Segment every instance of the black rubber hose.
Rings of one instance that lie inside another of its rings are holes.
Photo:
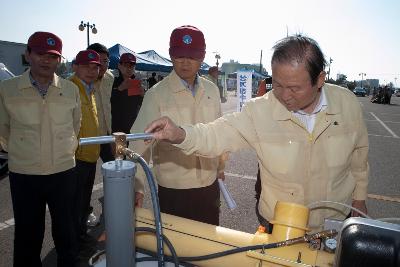
[[[136,262],[156,261],[157,261],[157,257],[155,252],[140,248],[136,248],[136,251],[149,256],[140,258],[136,258]],[[179,265],[181,267],[197,267],[197,265],[185,262],[180,262]],[[171,256],[165,255],[165,257],[164,257],[166,262],[169,262],[173,263],[174,261]]]
[[[163,239],[163,240],[169,249],[172,255],[172,259],[176,267],[179,267],[179,260],[177,255],[175,249],[169,239],[164,235],[162,235]],[[135,230],[135,232],[148,232],[156,234],[156,230],[154,228],[146,227],[136,227]],[[138,263],[138,258],[136,260]],[[146,260],[141,260],[144,261],[148,261]]]
[[[189,261],[187,262],[194,261],[200,261],[212,259],[229,255],[244,252],[249,250],[268,249],[277,248],[280,243],[272,243],[270,244],[255,245],[249,246],[236,248],[216,253],[199,256],[185,257],[179,257],[180,262],[181,261]]]
[[[159,200],[157,190],[152,173],[149,168],[146,162],[139,154],[135,153],[136,158],[135,159],[142,167],[146,175],[150,190],[152,202],[155,221],[156,234],[157,244],[157,249],[158,267],[164,267],[164,257],[163,242],[162,225],[160,211]]]

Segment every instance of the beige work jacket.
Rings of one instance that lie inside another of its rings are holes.
[[[71,82],[54,75],[53,81],[49,88],[46,96],[42,98],[38,91],[31,83],[28,70],[20,76],[0,82],[0,136],[5,140],[8,153],[10,171],[23,174],[44,175],[64,171],[75,166],[75,150],[77,146],[77,137],[80,127],[81,111],[78,87]]]
[[[110,103],[113,81],[114,83],[114,76],[108,69],[104,75],[102,79],[98,80],[94,83],[95,89],[94,94],[95,96],[97,112],[99,125],[100,135],[104,135],[111,134],[111,101]]]
[[[365,200],[367,195],[368,175],[368,136],[359,102],[351,91],[334,85],[324,85],[328,105],[326,109],[318,113],[314,129],[311,135],[306,129],[275,97],[272,91],[261,97],[253,99],[247,103],[242,112],[229,114],[209,124],[198,124],[194,126],[183,126],[186,132],[186,138],[182,144],[176,146],[183,149],[188,154],[194,153],[205,156],[215,156],[227,151],[236,151],[242,148],[253,148],[257,154],[261,173],[262,191],[259,206],[260,213],[268,220],[272,220],[275,205],[278,200],[291,202],[307,205],[315,201],[328,200],[351,204],[351,200]],[[320,227],[323,222],[323,218],[333,218],[342,219],[350,213],[349,209],[333,206],[340,210],[320,209],[311,211],[310,220],[310,227]]]
[[[193,124],[199,122],[210,122],[221,116],[221,110],[220,99],[218,89],[213,83],[202,77],[198,77],[199,84],[195,98],[189,90],[184,87],[181,80],[173,70],[169,75],[150,89],[146,93],[138,116],[131,130],[131,133],[142,133],[148,124],[161,116],[169,116],[178,124]],[[185,155],[181,150],[170,144],[165,142],[158,142],[151,145],[145,145],[142,140],[135,142],[130,142],[130,148],[142,155],[147,160],[153,160],[153,170],[158,183],[163,187],[180,189],[197,188],[208,186],[215,181],[218,171],[224,168],[223,163],[217,155],[213,157],[209,158],[192,155]],[[145,176],[140,166],[137,173],[137,183],[136,190],[143,193],[143,183]]]

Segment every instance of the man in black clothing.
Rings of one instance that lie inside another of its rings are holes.
[[[147,80],[148,84],[148,89],[149,89],[155,85],[157,83],[156,74],[157,73],[153,72],[151,78],[150,76]]]

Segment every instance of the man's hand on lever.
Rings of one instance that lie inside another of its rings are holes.
[[[145,132],[146,133],[152,133],[154,138],[153,139],[166,141],[175,144],[179,144],[183,142],[186,136],[186,132],[181,128],[176,125],[169,117],[162,117],[152,122],[146,127]],[[147,144],[151,142],[151,140],[148,140],[144,142],[148,143]]]

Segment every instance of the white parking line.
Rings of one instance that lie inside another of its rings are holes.
[[[383,121],[386,123],[394,123],[397,124],[395,123],[400,123],[400,122],[390,121]]]
[[[368,136],[378,137],[389,138],[399,138],[397,137],[392,136],[380,135],[372,134],[368,134]]]
[[[387,115],[396,116],[400,116],[400,114],[386,113],[379,113],[382,115]]]
[[[400,123],[400,122],[392,121],[384,121],[382,122],[389,123],[394,123],[395,124]],[[377,120],[371,120],[373,119],[369,120],[367,119],[364,121],[373,122],[377,122]]]
[[[243,175],[239,174],[229,173],[225,172],[225,176],[228,176],[238,178],[242,178],[251,180],[255,180],[258,179],[254,176]]]
[[[395,138],[399,138],[400,137],[396,135],[385,123],[381,120],[372,112],[369,113],[374,117],[375,117],[376,120],[381,123],[382,126]]]

